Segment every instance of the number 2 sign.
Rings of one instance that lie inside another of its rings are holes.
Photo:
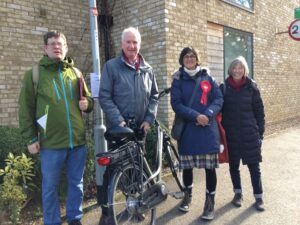
[[[297,19],[293,21],[290,25],[288,31],[291,38],[295,40],[300,41],[300,19]]]

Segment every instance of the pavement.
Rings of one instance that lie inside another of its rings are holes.
[[[228,164],[221,164],[217,172],[218,183],[217,186],[215,210],[215,219],[210,222],[201,221],[200,218],[203,208],[205,199],[205,181],[204,170],[195,170],[194,179],[193,197],[190,211],[187,213],[182,213],[178,209],[181,200],[176,200],[169,196],[167,200],[157,207],[157,214],[156,225],[199,225],[203,224],[216,225],[300,225],[300,175],[300,125],[265,138],[263,142],[262,152],[263,156],[263,162],[261,163],[262,181],[264,192],[265,212],[260,212],[256,211],[253,206],[254,200],[249,172],[247,166],[241,166],[241,175],[243,190],[244,200],[241,208],[236,208],[230,204],[233,197],[232,186],[228,169]],[[85,225],[97,225],[101,214],[99,208],[94,206],[83,216],[82,223]],[[176,190],[174,180],[170,177],[165,177],[169,189]]]

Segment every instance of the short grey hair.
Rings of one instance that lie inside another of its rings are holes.
[[[136,37],[139,43],[141,43],[141,35],[137,28],[131,27],[127,27],[129,28],[124,29],[121,36],[121,41],[123,42],[124,39],[126,34],[129,33],[133,33]]]
[[[246,60],[243,56],[240,56],[238,57],[232,61],[228,69],[228,75],[232,76],[233,68],[235,66],[238,64],[242,65],[244,67],[245,73],[244,75],[245,77],[248,76],[249,72],[249,68]]]

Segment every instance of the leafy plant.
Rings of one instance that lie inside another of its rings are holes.
[[[0,168],[3,168],[5,165],[5,160],[7,156],[10,152],[16,155],[19,155],[25,152],[27,152],[27,149],[25,140],[21,137],[20,130],[19,128],[3,126],[0,126]]]
[[[7,159],[5,160],[6,164],[5,168],[0,170],[0,176],[4,176],[3,180],[3,184],[1,184],[0,189],[0,208],[5,209],[9,215],[11,221],[16,225],[19,221],[20,213],[23,204],[27,198],[27,188],[33,184],[31,182],[33,174],[33,161],[24,154],[14,157],[13,153],[9,153]]]

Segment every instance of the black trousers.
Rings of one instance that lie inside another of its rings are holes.
[[[216,170],[214,169],[205,169],[206,179],[206,190],[210,193],[211,193],[215,192],[216,188],[217,182]],[[193,169],[184,169],[183,172],[183,182],[185,187],[189,187],[190,186],[193,184]]]
[[[100,207],[101,205],[102,210],[102,214],[107,215],[108,215],[108,186],[109,176],[109,172],[106,168],[104,175],[103,176],[103,184],[101,186],[97,186],[97,202]]]
[[[251,179],[251,181],[253,189],[253,194],[255,195],[259,195],[263,193],[261,178],[260,166],[259,163],[255,163],[253,164],[247,164],[250,173]],[[229,165],[230,169],[230,173],[233,186],[233,188],[238,190],[242,190],[240,174],[239,166],[240,164],[241,163],[235,164],[230,163]]]

